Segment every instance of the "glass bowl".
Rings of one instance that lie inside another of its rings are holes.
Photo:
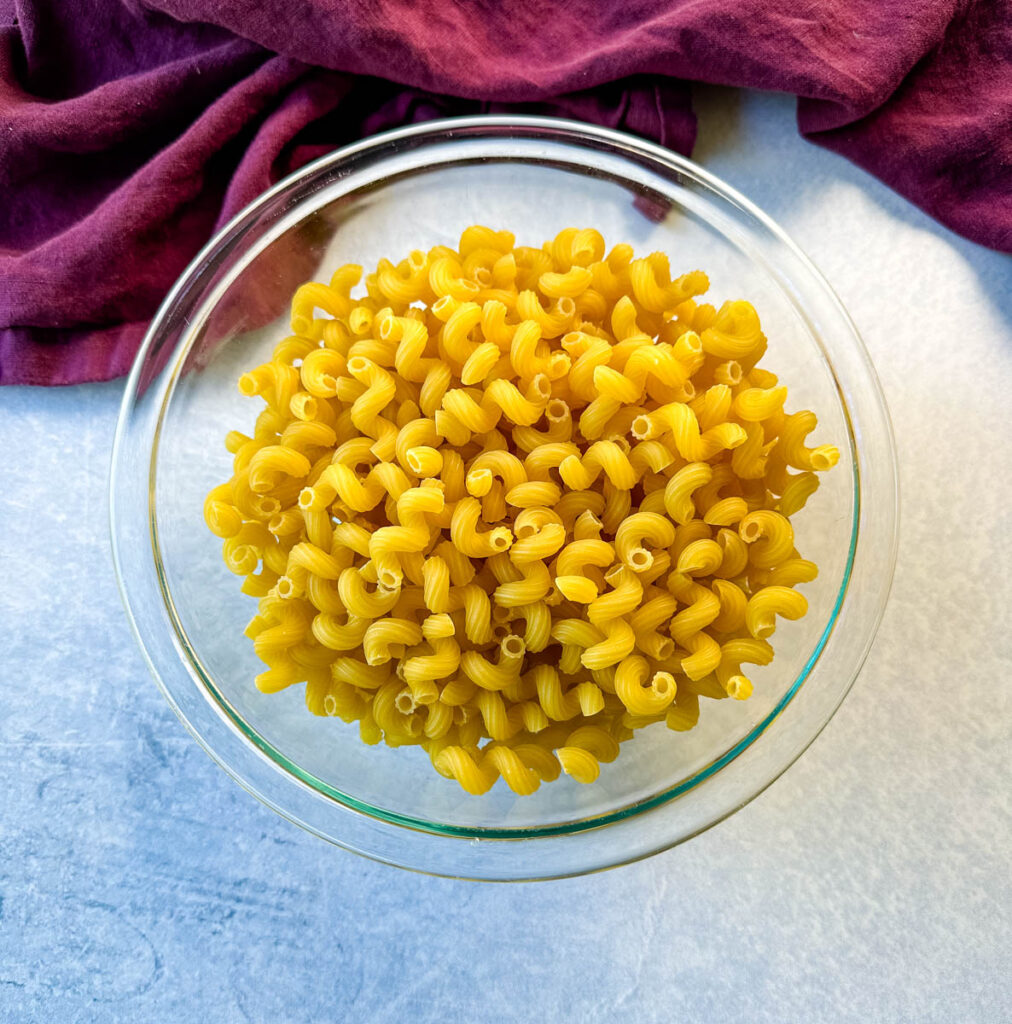
[[[692,837],[747,803],[791,764],[826,724],[852,684],[873,639],[889,591],[896,550],[897,487],[892,433],[879,385],[854,326],[826,282],[782,230],[744,198],[687,159],[628,135],[561,120],[511,117],[475,117],[430,123],[377,136],[320,159],[277,185],[236,217],[203,250],[175,285],[152,323],[126,386],[112,457],[111,516],[115,565],[132,628],[169,703],[208,753],[251,793],[297,824],[345,848],[392,864],[449,876],[502,880],[568,876],[642,858]],[[258,405],[238,394],[239,373],[261,362],[287,331],[288,304],[296,286],[347,261],[374,266],[378,259],[455,241],[472,222],[510,229],[520,244],[537,245],[568,225],[593,226],[608,240],[669,253],[675,274],[700,267],[711,277],[710,301],[745,297],[757,307],[770,343],[764,363],[790,386],[789,408],[811,408],[819,414],[818,443],[837,443],[842,459],[795,522],[798,549],[821,567],[818,579],[806,587],[810,614],[777,629],[773,664],[754,671],[755,693],[748,702],[703,700],[698,727],[682,734],[657,725],[638,732],[592,786],[565,777],[518,798],[501,782],[478,798],[435,773],[421,748],[366,747],[352,724],[307,713],[300,686],[265,696],[252,684],[260,664],[242,630],[256,608],[221,562],[221,543],[203,526],[202,503],[207,490],[230,476],[231,459],[222,442],[229,428],[250,429]]]

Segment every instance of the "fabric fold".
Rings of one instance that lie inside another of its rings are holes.
[[[758,0],[574,0],[562,6],[541,0],[448,4],[435,0],[308,0],[300,5],[264,0],[0,0],[0,320],[0,382],[43,384],[105,379],[125,372],[148,321],[178,275],[212,234],[259,193],[305,163],[357,138],[407,123],[480,112],[543,113],[608,125],[689,154],[695,138],[690,81],[791,92],[799,96],[798,123],[803,136],[851,159],[943,223],[984,245],[1012,252],[1012,0],[796,0],[790,5]]]

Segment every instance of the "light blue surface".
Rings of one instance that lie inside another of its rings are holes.
[[[1008,683],[1012,658],[1007,622],[1010,440],[1006,406],[1012,390],[1012,261],[953,237],[846,163],[795,138],[790,102],[778,97],[737,98],[717,89],[703,95],[700,159],[781,220],[837,286],[868,342],[890,401],[900,445],[904,533],[893,600],[871,658],[855,690],[819,741],[782,780],[731,820],[673,852],[611,873],[571,881],[503,887],[419,877],[362,860],[300,832],[242,792],[196,746],[162,700],[130,636],[112,575],[107,532],[106,475],[121,385],[0,392],[0,627],[0,756],[5,786],[0,811],[0,1020],[5,1021],[793,1021],[1000,1021],[1012,1018]],[[785,161],[804,187],[783,191]],[[987,485],[984,466],[1004,467],[1005,476]]]

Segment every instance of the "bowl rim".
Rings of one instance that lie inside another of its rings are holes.
[[[751,217],[792,253],[834,306],[849,330],[850,341],[857,346],[883,415],[892,470],[892,486],[898,502],[895,443],[881,388],[855,325],[830,285],[783,229],[742,194],[689,159],[660,146],[619,131],[559,118],[503,115],[480,115],[431,121],[399,128],[357,141],[314,160],[275,184],[232,217],[204,246],[179,277],[154,316],[125,385],[113,449],[110,502],[113,559],[121,595],[132,629],[159,687],[179,717],[214,760],[251,793],[294,822],[338,843],[339,839],[318,831],[262,795],[215,752],[181,710],[149,654],[132,608],[118,542],[115,485],[124,431],[145,361],[171,311],[190,286],[199,281],[206,262],[245,224],[254,220],[262,209],[298,182],[332,166],[396,142],[430,136],[449,143],[457,136],[475,139],[475,129],[506,129],[564,133],[566,145],[577,147],[588,138],[638,152],[667,171],[686,174]],[[209,699],[251,748],[294,781],[346,809],[400,829],[426,832],[443,838],[495,840],[538,839],[572,835],[636,817],[670,802],[713,776],[752,745],[793,700],[816,664],[837,624],[851,580],[860,532],[862,487],[857,457],[857,442],[833,362],[823,352],[845,414],[854,480],[851,536],[842,580],[821,634],[792,683],[777,704],[747,735],[687,778],[655,794],[607,812],[544,826],[495,827],[450,825],[379,808],[330,786],[290,761],[231,710],[197,660],[189,659]],[[779,771],[752,792],[745,801],[727,809],[706,828],[734,812],[773,782],[808,747],[835,712],[835,706],[809,739]],[[885,588],[861,658],[863,662],[886,605],[897,548],[895,517],[891,541],[891,560]],[[161,403],[160,424],[175,387],[179,367],[191,345],[176,345],[162,374],[172,366],[171,381]],[[186,635],[172,605],[172,597],[159,570],[159,586],[178,639],[187,650]],[[152,511],[150,543],[159,569],[157,528]],[[153,482],[158,454],[158,430],[149,456]],[[860,669],[858,664],[840,698],[841,702]],[[690,837],[686,834],[659,846],[660,850]]]

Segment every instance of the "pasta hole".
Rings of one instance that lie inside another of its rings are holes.
[[[483,468],[471,470],[466,476],[465,483],[468,493],[475,497],[483,497],[488,494],[492,487],[493,481],[493,475],[490,469]]]
[[[526,649],[524,641],[521,637],[512,634],[505,637],[501,643],[501,648],[504,656],[513,659],[522,657]]]
[[[562,422],[570,417],[570,410],[568,404],[564,401],[560,399],[550,399],[547,405],[545,412],[547,419],[551,422]]]
[[[656,672],[651,681],[651,688],[657,695],[663,698],[673,697],[676,691],[676,683],[674,678],[669,672]],[[672,653],[674,648],[673,642],[668,641],[671,645]],[[670,658],[670,654],[662,656]]]
[[[323,706],[325,714],[329,716],[334,716],[337,712],[337,702],[333,695],[328,694],[324,697]]]
[[[349,318],[349,325],[353,333],[360,336],[365,334],[369,331],[372,321],[371,312],[359,309],[353,310]]]
[[[650,568],[653,564],[653,555],[646,549],[641,547],[633,549],[629,556],[629,563],[635,572],[643,572]]]
[[[366,373],[369,363],[363,356],[354,356],[347,364],[349,371],[353,374],[362,374]]]
[[[564,353],[558,352],[554,352],[550,358],[549,363],[549,376],[553,379],[558,379],[565,375],[569,370],[571,366],[571,361],[569,356]]]
[[[772,615],[762,616],[756,623],[754,627],[751,631],[757,639],[764,639],[774,633],[775,629],[775,617]]]
[[[280,502],[275,498],[271,496],[263,496],[255,503],[261,515],[270,517],[279,514],[281,510]]]
[[[378,582],[380,587],[389,591],[397,589],[400,585],[402,581],[402,576],[393,570],[388,568],[383,568],[378,574]]]
[[[631,427],[631,431],[633,435],[637,440],[641,440],[647,437],[651,430],[651,423],[650,418],[644,415],[639,415],[633,421]]]

